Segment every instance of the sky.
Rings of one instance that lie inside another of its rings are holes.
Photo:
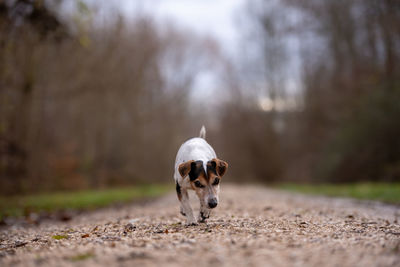
[[[243,8],[246,0],[148,0],[144,1],[138,0],[86,0],[85,2],[98,7],[100,13],[106,13],[112,10],[118,10],[128,21],[136,15],[138,11],[143,11],[153,17],[160,22],[167,21],[176,25],[176,26],[185,30],[189,30],[202,35],[210,36],[219,42],[222,46],[231,47],[236,47],[240,33],[238,27],[237,15],[241,8]]]
[[[166,22],[170,23],[178,28],[206,37],[210,37],[218,42],[226,56],[232,58],[238,54],[241,33],[238,24],[238,15],[245,5],[246,0],[145,0],[84,0],[90,7],[94,7],[97,15],[102,15],[107,16],[115,11],[122,15],[129,22],[130,19],[134,19],[137,14],[144,13],[151,16],[161,25]],[[212,94],[213,87],[216,83],[216,79],[215,74],[204,71],[197,76],[194,91],[201,91],[205,94]]]
[[[127,22],[134,19],[139,14],[145,14],[150,16],[161,25],[167,25],[172,24],[178,28],[187,31],[206,37],[210,37],[218,42],[224,55],[234,63],[241,60],[238,56],[243,55],[246,25],[241,25],[249,22],[244,18],[249,0],[144,0],[77,0],[73,1],[66,1],[73,6],[79,1],[83,1],[96,10],[96,17],[100,18],[115,14],[121,14]],[[218,78],[216,74],[211,71],[205,70],[197,74],[193,92],[200,93],[206,98],[220,88],[218,88]],[[286,80],[286,90],[293,94],[299,91],[297,87],[296,73],[297,64],[292,64],[292,69],[290,71],[293,75]],[[271,105],[267,95],[260,95],[260,105],[261,109],[269,109]],[[296,44],[290,48],[295,52]],[[294,53],[292,53],[292,60],[295,59]],[[246,51],[252,50],[248,46]],[[260,82],[263,83],[261,76]]]

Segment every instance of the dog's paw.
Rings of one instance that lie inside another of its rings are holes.
[[[180,209],[180,214],[184,216],[186,216],[186,213],[182,210],[184,209]]]
[[[194,226],[198,225],[198,224],[197,220],[193,218],[194,219],[189,220],[189,218],[186,223],[186,226]]]
[[[200,212],[199,216],[199,220],[198,218],[199,222],[205,223],[203,222],[207,221],[205,220],[209,218],[209,213],[207,212]]]
[[[207,218],[201,217],[203,218],[199,218],[199,222],[201,223],[205,223]]]

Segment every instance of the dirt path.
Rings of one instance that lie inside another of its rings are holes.
[[[400,266],[400,207],[341,199],[334,199],[304,196],[252,186],[243,187],[230,185],[222,185],[221,203],[211,217],[207,224],[189,227],[183,226],[184,218],[179,214],[178,203],[175,195],[171,194],[153,202],[142,205],[134,205],[116,209],[105,209],[77,216],[68,223],[54,222],[46,222],[38,226],[3,228],[0,233],[0,266],[67,266],[71,265],[84,266],[96,265],[109,266],[174,266],[178,265],[197,266]],[[61,240],[54,239],[57,234]]]

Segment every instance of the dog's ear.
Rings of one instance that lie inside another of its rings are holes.
[[[203,161],[198,161],[190,160],[179,165],[178,170],[182,177],[183,178],[185,178],[188,174],[189,176],[191,181],[192,181],[198,178],[201,173],[204,172],[203,163]]]
[[[179,165],[178,170],[182,178],[184,178],[188,175],[191,170],[191,166],[194,161],[192,160],[185,162]]]
[[[228,168],[228,163],[222,160],[215,158],[209,162],[209,163],[216,172],[218,175],[222,177],[224,175]]]

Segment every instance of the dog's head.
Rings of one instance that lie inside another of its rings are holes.
[[[202,203],[207,205],[210,208],[214,208],[217,206],[219,199],[218,195],[219,193],[219,185],[222,177],[225,173],[229,165],[224,161],[216,158],[211,160],[206,163],[206,169],[205,171],[203,161],[193,161],[193,160],[185,162],[179,165],[178,169],[180,174],[184,178],[189,176],[191,186],[195,191],[199,198]]]

